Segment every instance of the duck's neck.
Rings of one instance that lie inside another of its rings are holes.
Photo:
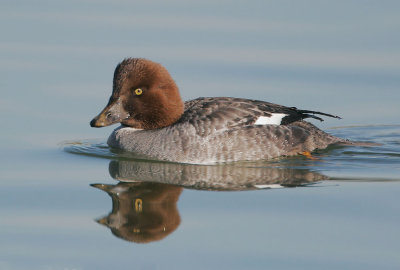
[[[182,115],[184,111],[184,104],[178,92],[176,97],[173,98],[170,96],[167,98],[158,99],[151,107],[152,112],[147,115],[143,120],[144,124],[144,129],[154,129],[166,127],[171,125],[178,121]]]

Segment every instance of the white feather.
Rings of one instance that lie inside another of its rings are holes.
[[[261,116],[256,120],[255,125],[280,125],[282,121],[282,119],[288,114],[278,113],[272,113],[271,116]]]
[[[258,184],[253,186],[257,187],[255,188],[262,189],[270,189],[279,188],[283,188],[283,186],[279,184]]]

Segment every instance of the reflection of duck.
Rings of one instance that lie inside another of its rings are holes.
[[[98,220],[99,223],[109,227],[114,235],[123,239],[139,243],[144,243],[161,240],[175,230],[180,225],[180,218],[176,203],[181,193],[182,188],[171,185],[158,183],[123,183],[121,182],[116,185],[96,184],[91,185],[106,192],[112,197],[112,211],[109,215]]]
[[[311,118],[322,120],[318,115],[340,118],[329,114],[283,106],[262,101],[234,98],[200,98],[188,101],[184,103],[181,99],[178,88],[169,73],[162,65],[145,59],[129,58],[121,62],[117,67],[114,74],[113,93],[107,105],[100,114],[89,123],[93,127],[102,127],[117,123],[123,123],[122,127],[115,130],[109,138],[108,142],[110,146],[129,151],[155,159],[186,163],[209,164],[245,160],[262,160],[274,158],[281,156],[291,156],[307,151],[324,148],[331,144],[338,143],[345,143],[345,140],[330,135],[302,119]]]
[[[263,167],[251,167],[243,165],[229,165],[211,166],[156,162],[140,161],[111,161],[109,165],[109,171],[111,176],[119,181],[130,182],[138,181],[153,182],[172,184],[182,186],[188,188],[214,190],[245,190],[265,188],[288,187],[299,186],[327,179],[324,175],[306,169]]]
[[[109,170],[111,176],[120,181],[117,185],[95,184],[91,185],[108,193],[112,199],[112,211],[109,215],[98,220],[98,222],[109,227],[114,235],[129,241],[144,243],[161,240],[176,229],[180,223],[180,218],[176,204],[181,193],[183,187],[197,189],[233,191],[285,187],[303,186],[328,178],[323,175],[305,169],[262,167],[254,167],[234,165],[208,166],[158,162],[152,162],[136,160],[125,161],[110,161]]]

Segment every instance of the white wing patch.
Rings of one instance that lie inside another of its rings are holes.
[[[282,121],[282,119],[288,114],[278,113],[272,113],[271,116],[260,116],[256,121],[254,124],[257,125],[280,125]]]
[[[283,186],[279,184],[258,184],[254,185],[256,188],[261,189],[268,189],[283,188]]]

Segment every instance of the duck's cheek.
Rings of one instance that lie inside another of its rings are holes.
[[[144,128],[141,122],[134,119],[135,118],[129,118],[129,117],[121,121],[121,124],[125,126],[132,127],[138,129],[144,129]]]

